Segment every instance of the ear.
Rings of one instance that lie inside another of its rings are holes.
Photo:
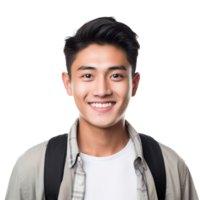
[[[65,72],[63,72],[62,75],[62,79],[63,83],[68,95],[70,96],[74,96],[72,94],[71,84],[70,81],[69,74]]]
[[[135,96],[136,92],[137,91],[140,79],[140,74],[139,73],[135,73],[134,77],[132,81],[132,96]]]

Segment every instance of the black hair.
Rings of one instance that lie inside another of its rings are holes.
[[[100,44],[98,45],[110,44],[122,48],[126,52],[127,58],[132,67],[132,79],[135,73],[138,53],[140,46],[137,40],[137,34],[131,30],[128,26],[120,22],[118,22],[112,17],[101,17],[90,21],[81,26],[77,31],[74,36],[66,38],[65,42],[64,51],[65,56],[66,60],[67,70],[71,81],[71,68],[72,64],[76,58],[77,53],[91,44]]]

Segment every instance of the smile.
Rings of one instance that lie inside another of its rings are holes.
[[[102,108],[109,107],[115,104],[116,103],[109,102],[111,103],[88,103],[92,106],[98,108]]]
[[[89,104],[94,110],[102,112],[110,110],[116,103],[112,102],[108,102],[110,103],[89,103]]]

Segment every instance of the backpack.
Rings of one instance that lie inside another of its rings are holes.
[[[67,134],[62,134],[64,135],[59,135],[52,138],[48,142],[45,156],[44,179],[44,184],[45,200],[57,200],[59,192],[60,185],[62,181],[63,175],[66,156],[67,150]],[[157,193],[158,199],[163,200],[165,199],[166,185],[166,175],[164,161],[160,147],[158,143],[150,136],[139,133],[140,138],[142,143],[143,151],[144,158],[150,170],[153,177]]]

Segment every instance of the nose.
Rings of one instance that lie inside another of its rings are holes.
[[[107,81],[102,78],[94,83],[94,87],[92,89],[92,94],[95,96],[105,96],[113,94],[112,93],[112,91],[111,87],[107,82]]]

